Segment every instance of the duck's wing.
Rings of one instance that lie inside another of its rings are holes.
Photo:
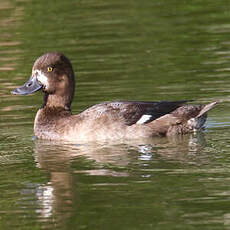
[[[141,124],[146,124],[160,117],[172,112],[183,105],[188,101],[182,100],[184,101],[169,101],[153,102],[131,101],[127,101],[107,102],[95,105],[87,109],[83,113],[93,114],[95,116],[112,116],[115,114],[119,119],[124,121],[126,125]]]

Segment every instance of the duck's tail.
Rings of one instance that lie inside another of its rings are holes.
[[[204,106],[203,108],[196,117],[197,118],[198,118],[204,115],[205,114],[214,107],[215,107],[218,102],[214,102],[210,103]]]
[[[187,121],[187,125],[189,129],[194,131],[201,130],[203,127],[206,121],[207,117],[207,112],[216,106],[217,102],[213,102],[208,104],[203,106],[203,107],[196,116],[191,118]]]

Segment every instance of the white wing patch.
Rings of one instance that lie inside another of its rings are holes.
[[[41,84],[47,87],[48,87],[48,78],[43,74],[45,73],[43,73],[39,70],[35,70],[34,69],[33,74]]]
[[[143,124],[149,120],[151,120],[149,119],[153,116],[151,115],[142,115],[142,117],[135,123],[138,124]]]

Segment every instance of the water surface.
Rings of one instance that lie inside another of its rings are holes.
[[[219,2],[198,0],[192,1],[167,0],[153,1],[111,1],[93,0],[79,1],[35,1],[3,0],[0,5],[0,141],[0,172],[1,176],[0,191],[0,229],[171,229],[230,229],[230,179],[229,175],[230,157],[229,131],[230,127],[229,85],[230,81],[229,74],[230,45],[229,38],[230,27],[229,2],[224,0]],[[91,105],[104,101],[121,100],[171,100],[194,99],[198,103],[207,103],[217,100],[221,102],[215,109],[210,112],[206,130],[200,133],[171,138],[159,138],[113,143],[93,143],[82,145],[33,140],[33,123],[36,112],[42,102],[42,93],[24,97],[11,95],[10,91],[25,82],[30,76],[32,65],[36,58],[46,52],[55,50],[65,53],[72,61],[76,76],[76,92],[72,109],[76,113]]]

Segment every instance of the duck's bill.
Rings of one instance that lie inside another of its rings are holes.
[[[31,94],[41,89],[42,87],[42,85],[40,85],[36,78],[32,76],[24,85],[12,91],[12,94],[21,95],[26,95]]]

